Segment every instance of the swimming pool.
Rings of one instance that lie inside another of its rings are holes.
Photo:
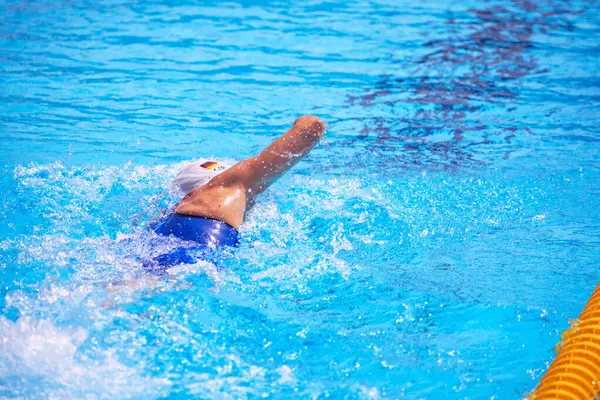
[[[600,212],[599,130],[600,118],[599,5],[591,1],[468,1],[450,5],[440,1],[310,1],[166,2],[30,2],[1,0],[0,29],[0,163],[0,397],[17,398],[367,398],[518,398],[531,391],[551,360],[562,330],[576,317],[599,280]],[[169,278],[153,279],[142,274],[139,259],[152,248],[144,226],[175,200],[166,187],[183,162],[205,155],[234,161],[257,153],[303,113],[317,114],[329,124],[326,140],[260,200],[242,230],[242,247],[223,254],[221,266],[205,263],[175,270]]]

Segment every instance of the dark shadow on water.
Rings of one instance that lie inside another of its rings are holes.
[[[359,96],[348,96],[347,103],[350,107],[357,106],[361,108],[388,107],[392,116],[366,119],[359,135],[344,145],[364,147],[364,156],[380,155],[388,166],[412,166],[444,169],[468,166],[484,165],[499,157],[510,158],[510,150],[496,150],[489,147],[496,144],[510,145],[512,139],[520,135],[533,133],[528,127],[511,122],[511,115],[517,108],[518,80],[548,72],[540,67],[539,62],[529,51],[534,47],[533,36],[557,30],[570,31],[575,28],[569,19],[582,11],[568,10],[568,2],[552,1],[533,3],[525,0],[514,0],[509,6],[493,5],[468,10],[468,17],[461,21],[451,17],[447,21],[447,38],[427,41],[421,45],[431,50],[413,62],[414,68],[409,78],[400,78],[393,75],[382,76],[376,87]],[[486,113],[496,113],[492,120]]]

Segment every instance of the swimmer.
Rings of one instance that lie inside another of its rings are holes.
[[[174,212],[167,216],[152,227],[155,233],[165,236],[171,236],[195,244],[190,247],[182,247],[153,259],[146,267],[161,271],[182,263],[189,264],[194,263],[198,257],[198,250],[211,249],[226,246],[236,246],[238,242],[238,228],[244,221],[246,214],[254,204],[256,196],[262,193],[276,180],[303,158],[318,142],[324,134],[326,125],[321,119],[313,116],[303,116],[296,120],[290,130],[271,144],[258,155],[241,161],[230,167],[211,161],[203,161],[187,164],[175,178],[174,183],[181,191],[187,193],[174,208]]]

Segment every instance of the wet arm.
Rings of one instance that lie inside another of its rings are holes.
[[[219,176],[224,182],[220,183],[226,185],[234,183],[239,183],[243,185],[251,197],[263,192],[277,179],[291,168],[305,156],[318,142],[324,134],[326,125],[321,119],[313,116],[304,116],[297,119],[291,129],[272,143],[258,155],[240,162]]]

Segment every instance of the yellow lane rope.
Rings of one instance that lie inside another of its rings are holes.
[[[585,400],[598,399],[600,394],[600,283],[593,293],[577,321],[573,322],[571,327],[564,332],[558,345],[556,357],[534,391],[527,396],[531,400],[545,400],[549,399],[558,400]]]

